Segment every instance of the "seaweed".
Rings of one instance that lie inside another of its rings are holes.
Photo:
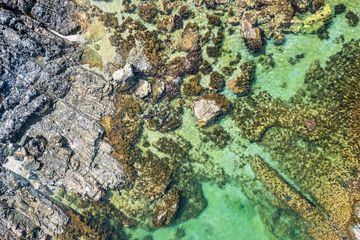
[[[221,22],[220,17],[219,17],[215,15],[213,15],[207,14],[208,23],[211,25],[216,26],[220,26],[221,24]]]
[[[183,86],[183,93],[185,97],[198,96],[205,90],[202,86],[199,85],[199,80],[201,79],[201,75],[199,74],[194,77],[190,78],[189,81],[184,83]]]
[[[355,27],[359,21],[359,18],[357,14],[356,14],[352,11],[348,11],[345,16],[348,20],[348,25],[352,27]]]
[[[208,74],[212,71],[212,67],[210,63],[206,60],[205,59],[200,67],[200,70],[202,74]]]
[[[210,81],[209,85],[210,89],[214,89],[216,91],[221,91],[225,84],[224,77],[222,75],[215,71],[212,71],[210,75]]]

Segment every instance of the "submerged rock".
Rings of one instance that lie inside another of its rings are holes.
[[[155,102],[161,97],[165,90],[165,85],[164,81],[163,81],[159,79],[156,79],[152,81],[152,92],[153,94],[152,101]]]
[[[319,9],[313,14],[308,13],[303,22],[302,32],[307,33],[317,33],[323,31],[328,24],[329,24],[332,17],[331,10],[329,4],[327,4]]]
[[[261,52],[259,51],[263,50],[263,40],[261,34],[262,34],[262,30],[258,27],[253,27],[253,26],[250,22],[246,21],[242,21],[241,24],[240,29],[246,45],[251,53]]]
[[[145,74],[150,73],[153,68],[152,64],[143,51],[137,47],[131,49],[128,56],[127,57],[127,62],[131,64],[136,72],[140,72],[145,73]]]
[[[241,75],[236,78],[236,79],[228,81],[228,87],[232,90],[234,94],[238,95],[241,94],[245,94],[249,91],[251,83],[253,82],[255,74],[255,64],[253,61],[249,61],[251,62],[241,64],[240,68],[241,70]]]
[[[199,99],[193,103],[191,105],[192,110],[194,115],[198,121],[200,125],[201,126],[205,125],[216,117],[221,115],[225,113],[229,108],[230,107],[230,103],[228,99],[223,95],[215,93],[212,93],[212,94],[204,96]]]
[[[172,187],[170,191],[161,198],[156,204],[156,206],[152,222],[155,228],[165,227],[169,226],[171,222],[174,218],[176,212],[179,207],[179,187],[175,186],[176,187]]]

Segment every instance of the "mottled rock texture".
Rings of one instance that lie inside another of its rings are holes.
[[[99,122],[103,115],[111,115],[115,112],[114,97],[114,86],[102,77],[83,69],[76,64],[80,58],[82,51],[78,44],[61,38],[58,33],[69,36],[79,26],[71,19],[76,13],[76,5],[71,1],[48,1],[42,0],[14,1],[0,0],[0,217],[0,239],[39,239],[48,235],[57,235],[63,233],[63,227],[68,221],[68,217],[37,188],[47,194],[55,187],[62,187],[75,193],[96,200],[100,199],[104,190],[118,188],[124,182],[125,174],[123,165],[111,155],[113,150],[103,139],[105,132]]]
[[[56,235],[64,233],[64,229],[63,226],[67,223],[69,219],[63,211],[49,200],[41,193],[36,190],[31,186],[30,182],[18,175],[0,166],[0,239],[38,239],[46,235]]]

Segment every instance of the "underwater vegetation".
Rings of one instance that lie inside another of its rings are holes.
[[[123,235],[122,227],[140,227],[150,230],[180,223],[199,216],[208,206],[201,184],[207,182],[223,187],[234,180],[243,188],[243,192],[257,207],[262,220],[274,236],[280,239],[330,239],[352,238],[352,227],[360,223],[353,206],[359,199],[360,181],[358,177],[360,150],[359,145],[360,135],[359,131],[360,107],[358,96],[358,86],[360,54],[359,41],[352,40],[344,45],[341,51],[330,58],[325,67],[315,60],[304,74],[304,86],[287,102],[273,97],[267,92],[252,86],[255,80],[256,63],[261,64],[260,68],[270,72],[276,63],[272,54],[266,51],[266,39],[273,38],[276,46],[285,43],[287,33],[317,34],[322,40],[328,38],[329,34],[326,29],[332,19],[330,6],[319,1],[277,1],[248,1],[230,2],[209,0],[189,2],[167,0],[142,2],[136,5],[134,1],[124,0],[121,18],[112,13],[104,13],[96,9],[89,14],[107,28],[111,46],[115,48],[116,56],[112,64],[114,71],[107,70],[99,53],[103,46],[86,47],[81,61],[109,73],[110,82],[114,72],[124,69],[129,63],[134,82],[127,88],[115,93],[116,111],[114,115],[104,117],[100,123],[106,131],[105,139],[113,148],[113,155],[124,165],[127,176],[126,184],[118,191],[112,191],[100,202],[91,202],[61,193],[58,199],[64,199],[82,210],[77,213],[71,211],[72,222],[63,238],[97,236],[93,239],[117,239],[116,231]],[[258,156],[242,156],[235,168],[241,171],[248,165],[254,174],[253,179],[244,173],[232,177],[199,147],[208,146],[222,152],[234,143],[240,145],[225,127],[218,125],[213,121],[228,113],[239,130],[238,135],[268,152],[277,167]],[[200,146],[194,146],[179,133],[184,129],[184,118],[191,108],[200,139]],[[240,34],[243,39],[239,39],[239,44],[244,44],[252,58],[227,50],[224,44],[228,34]],[[355,27],[360,19],[354,12],[349,11],[344,15],[350,26]],[[298,66],[306,54],[286,55],[289,64]],[[335,16],[346,12],[346,5],[335,5]],[[178,240],[186,234],[180,227],[176,233]],[[225,93],[229,88],[236,97],[228,99]],[[224,64],[221,59],[231,53],[231,59]],[[207,24],[203,26],[199,23],[200,15]],[[73,229],[73,225],[82,226],[78,229]],[[282,52],[282,46],[277,46],[278,51]],[[338,42],[343,43],[344,39],[339,37]],[[193,4],[203,11],[197,11]],[[286,82],[280,85],[286,89]]]
[[[241,75],[239,76],[234,80],[232,80],[228,81],[228,87],[232,90],[234,94],[238,95],[241,94],[245,94],[250,90],[250,86],[253,81],[254,81],[255,71],[255,65],[254,61],[249,61],[251,62],[246,62],[240,65]]]
[[[359,162],[355,156],[359,156],[357,137],[358,128],[350,127],[356,124],[359,85],[355,82],[359,73],[357,68],[360,54],[359,41],[352,40],[344,45],[341,51],[330,57],[326,67],[322,68],[318,61],[314,61],[306,72],[305,77],[305,89],[301,89],[290,100],[294,107],[288,105],[280,99],[274,99],[267,93],[263,91],[253,91],[247,96],[236,101],[233,106],[232,117],[241,131],[241,135],[251,141],[255,141],[270,153],[273,160],[279,163],[279,170],[288,176],[299,188],[302,193],[311,196],[311,202],[324,214],[340,232],[338,237],[334,232],[327,234],[337,240],[343,235],[348,237],[352,236],[351,226],[359,224],[353,208],[354,203],[359,200],[359,192],[353,188],[349,191],[348,183],[356,180],[359,169]],[[316,234],[320,231],[308,232],[316,239],[324,239]],[[323,151],[312,149],[311,144],[321,147]]]

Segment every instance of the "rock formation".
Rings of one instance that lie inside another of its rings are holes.
[[[125,173],[123,165],[111,155],[113,150],[103,139],[105,131],[97,122],[106,114],[112,115],[115,111],[114,100],[114,86],[102,77],[83,69],[76,64],[81,54],[81,50],[77,43],[63,39],[60,35],[68,35],[77,28],[77,24],[68,17],[76,14],[76,6],[70,1],[59,1],[47,3],[33,0],[22,3],[15,1],[0,1],[0,60],[0,205],[0,238],[5,239],[39,239],[47,235],[58,235],[64,232],[63,226],[70,220],[63,211],[45,196],[60,186],[86,198],[100,199],[104,190],[117,188],[125,182]]]

